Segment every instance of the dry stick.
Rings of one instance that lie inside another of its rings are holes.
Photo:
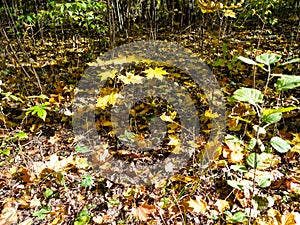
[[[255,90],[256,86],[256,73],[257,69],[256,65],[253,65],[253,87]],[[257,46],[255,54],[255,58],[257,55],[257,54],[261,41],[261,37],[263,36],[259,35],[258,43]],[[265,24],[262,18],[258,15],[258,16],[262,22],[263,24],[262,29],[261,31],[265,30],[264,29]]]
[[[8,15],[10,20],[14,27],[13,28],[15,34],[17,38],[17,41],[22,51],[26,57],[27,61],[29,58],[29,56],[23,47],[23,46],[20,40],[19,36],[16,31],[16,24],[15,24],[11,14],[8,9],[8,6],[6,0],[2,0],[5,6],[5,10],[7,15]],[[21,67],[24,72],[29,79],[30,77],[30,76],[22,65],[13,48],[11,44],[9,44],[10,47],[18,63]],[[43,92],[43,90],[41,85],[40,80],[34,68],[31,66],[38,83],[39,88],[41,92],[42,94]],[[10,42],[10,41],[4,29],[2,27],[2,33],[5,37],[8,42]]]
[[[13,28],[14,33],[17,38],[16,37],[19,46],[24,54],[25,54],[26,57],[28,57],[28,55],[26,53],[25,49],[24,49],[22,44],[20,40],[20,38],[16,29],[16,25],[12,16],[9,10],[7,9],[9,8],[7,4],[6,0],[2,0],[3,4],[5,5],[4,9],[5,9],[6,14],[8,17],[10,21],[9,22],[14,26],[10,27]]]
[[[40,22],[39,17],[37,18],[37,22],[38,26],[40,32],[43,43],[45,42],[43,32],[43,27],[42,27]],[[36,0],[34,0],[35,4],[35,9],[38,16],[38,14],[38,9]]]
[[[8,44],[9,48],[10,46],[11,51],[13,54],[18,63],[25,74],[29,79],[30,77],[30,76],[22,65],[17,55],[16,54],[14,49],[11,44]],[[8,42],[10,42],[10,40],[8,38],[6,33],[4,29],[2,28],[1,32],[4,37],[5,37]]]
[[[11,44],[8,44],[8,45],[10,48],[15,58],[23,71],[28,78],[31,78],[27,71],[25,69],[22,65],[22,64],[19,59],[18,56],[17,56],[15,51]],[[41,93],[43,93],[42,87],[40,81],[40,80],[37,74],[35,69],[34,69],[31,64],[31,67],[37,80],[39,88],[40,88]],[[3,37],[4,35],[6,39],[9,43],[10,41],[4,29],[0,30],[2,31]]]

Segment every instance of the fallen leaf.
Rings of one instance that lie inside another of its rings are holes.
[[[9,225],[15,223],[19,222],[18,221],[17,207],[15,204],[15,206],[11,203],[6,203],[3,208],[0,217],[0,225]]]
[[[230,208],[229,202],[225,200],[220,199],[219,198],[215,204],[217,207],[219,212],[223,212],[227,209]]]
[[[203,200],[202,200],[200,196],[196,196],[196,200],[195,200],[191,198],[187,201],[189,208],[191,208],[193,212],[198,213],[204,213],[206,211],[207,203]]]
[[[21,225],[29,225],[33,224],[33,219],[29,218],[30,219],[27,219],[24,221],[18,224]]]
[[[138,217],[140,221],[147,221],[149,217],[149,215],[155,212],[156,212],[156,210],[154,206],[151,206],[146,203],[143,203],[143,204],[136,208],[134,208],[132,209],[132,213],[137,217]]]

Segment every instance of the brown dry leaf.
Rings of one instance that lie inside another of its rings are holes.
[[[62,215],[60,215],[54,219],[50,224],[51,225],[60,225],[64,223],[65,221]]]
[[[228,158],[228,161],[232,163],[238,163],[242,162],[245,155],[243,152],[243,149],[240,143],[228,140],[225,141],[225,142],[227,146],[223,146],[223,156],[224,158]]]
[[[290,192],[298,194],[299,192],[300,194],[300,183],[295,182],[291,181],[287,181],[287,188],[288,188]]]
[[[246,208],[251,206],[251,201],[250,203],[251,199],[250,192],[248,189],[246,189],[244,191],[236,189],[234,189],[233,192],[236,198],[243,207]]]
[[[146,202],[144,203],[138,207],[132,209],[132,213],[137,217],[138,217],[140,221],[147,221],[149,217],[149,215],[155,212],[156,212],[156,210],[154,206],[152,206],[148,205]]]
[[[52,135],[49,140],[47,141],[53,145],[58,141],[59,141],[60,138],[59,137],[56,133],[53,137]]]
[[[33,219],[29,218],[30,219],[27,219],[24,221],[18,224],[21,225],[29,225],[33,224]]]
[[[260,162],[259,164],[257,168],[258,169],[262,169],[260,170],[266,169],[268,168],[277,166],[281,161],[281,160],[280,156],[269,153],[262,153],[260,154],[259,155]]]
[[[284,215],[282,215],[281,220],[281,224],[284,225],[297,225],[296,223],[296,219],[294,214],[292,213],[288,213]]]
[[[194,200],[191,198],[190,197],[188,201],[187,201],[189,208],[191,208],[193,212],[198,213],[204,213],[206,211],[207,203],[203,200],[202,200],[200,196],[196,196],[196,200]]]
[[[272,208],[270,209],[269,209],[267,213],[269,218],[270,219],[268,220],[274,222],[271,224],[277,225],[281,225],[281,215],[279,211]]]
[[[267,216],[262,217],[255,220],[254,225],[296,225],[300,224],[296,222],[297,220],[297,216],[299,216],[299,213],[294,213],[296,212],[290,213],[288,213],[284,215],[281,215],[280,212],[274,209],[269,209],[268,212]]]
[[[241,129],[242,125],[242,123],[239,124],[239,120],[234,118],[228,118],[228,120],[227,124],[229,128],[230,131],[239,131]]]
[[[249,179],[254,179],[255,177],[255,181],[258,182],[259,182],[260,179],[264,178],[268,178],[272,181],[276,180],[275,179],[275,178],[272,174],[271,172],[266,171],[262,171],[255,169],[251,169],[250,171],[244,174],[244,178]]]
[[[45,162],[33,162],[33,170],[38,174],[40,174],[45,168],[53,170],[57,172],[61,171],[70,164],[74,163],[73,158],[73,156],[69,156],[68,158],[64,158],[60,160],[58,156],[56,154],[52,154],[54,155],[49,156],[49,161]]]
[[[197,177],[189,176],[184,176],[180,174],[177,174],[168,179],[171,181],[176,182],[182,182],[186,184],[186,183],[193,182],[199,179]]]
[[[18,221],[17,206],[11,203],[6,203],[3,208],[0,217],[0,225],[9,225],[15,223],[19,222]]]

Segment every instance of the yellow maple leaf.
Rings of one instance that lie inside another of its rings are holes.
[[[161,119],[166,122],[173,122],[177,114],[176,111],[174,111],[169,115],[171,116],[167,116],[165,112],[160,116]]]
[[[99,97],[97,100],[96,107],[97,108],[105,109],[110,103],[111,105],[115,104],[115,103],[118,98],[122,98],[123,96],[120,94],[116,93],[112,93],[103,97]]]
[[[170,140],[168,144],[166,145],[179,146],[180,145],[180,141],[177,135],[169,135]]]
[[[152,78],[156,78],[160,80],[164,79],[163,78],[163,74],[164,75],[170,74],[167,71],[161,68],[156,67],[154,70],[151,68],[150,68],[142,72],[145,73],[146,73],[147,78],[151,79]]]
[[[223,9],[224,16],[227,17],[236,18],[236,13],[230,9],[225,9],[224,11]]]
[[[144,78],[138,75],[136,75],[130,72],[126,72],[126,76],[122,75],[119,76],[119,78],[124,84],[128,84],[133,83],[131,84],[138,83],[142,83],[142,81]]]
[[[107,95],[103,97],[99,97],[97,100],[96,107],[97,108],[105,109],[108,105],[109,99],[109,95]]]
[[[116,76],[117,71],[115,70],[108,70],[110,71],[106,71],[98,74],[97,76],[101,77],[100,79],[101,81],[106,80],[109,78],[112,78]]]
[[[211,109],[207,110],[205,112],[205,117],[209,118],[210,119],[216,118],[219,117],[218,113],[214,112],[216,113],[214,113],[213,114]]]

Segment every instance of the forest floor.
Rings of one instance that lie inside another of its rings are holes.
[[[197,30],[187,30],[181,34],[174,31],[162,31],[157,35],[156,40],[177,42],[199,56],[211,69],[221,88],[226,104],[227,125],[224,134],[224,139],[209,167],[204,170],[199,169],[203,144],[208,140],[200,135],[196,138],[197,150],[183,169],[175,175],[155,184],[144,186],[118,184],[101,175],[101,171],[94,170],[82,151],[77,147],[72,124],[72,105],[74,98],[74,90],[90,63],[109,49],[107,40],[79,36],[76,40],[69,38],[62,39],[50,38],[35,40],[29,36],[22,41],[24,52],[16,40],[9,43],[15,50],[19,63],[13,60],[14,56],[10,55],[1,69],[1,92],[2,96],[0,118],[1,129],[0,168],[0,225],[9,224],[29,225],[46,224],[56,225],[61,224],[220,224],[262,224],[266,225],[281,224],[300,224],[300,130],[300,92],[299,88],[278,92],[274,91],[274,78],[265,89],[268,74],[260,68],[248,65],[234,57],[240,55],[253,59],[263,53],[275,53],[282,56],[280,63],[300,57],[300,34],[296,21],[286,21],[263,30],[245,27],[235,28],[220,38],[218,32],[206,32],[201,36]],[[230,102],[229,98],[238,89],[242,87],[252,88],[255,70],[255,88],[265,94],[263,107],[267,109],[280,108],[292,109],[284,111],[280,121],[265,128],[266,132],[259,137],[265,147],[264,152],[259,144],[251,150],[251,141],[255,136],[255,124],[259,124],[259,116],[251,104],[241,101]],[[179,74],[178,83],[186,76],[168,65],[143,63],[132,66],[121,74],[159,68],[168,73]],[[110,149],[119,158],[151,161],[162,152],[148,156],[126,150],[116,152]],[[149,39],[149,31],[145,30],[142,34],[134,31],[129,38],[116,38],[116,47],[133,41]],[[275,67],[273,73],[299,75],[300,62]],[[274,136],[278,136],[288,142],[290,147],[288,152],[277,152],[268,141]],[[210,130],[210,121],[216,116],[205,106],[201,112],[204,129]],[[109,140],[110,125],[105,125],[106,117],[100,117],[101,133]],[[253,154],[260,164],[251,162]],[[175,134],[180,126],[172,129]],[[45,96],[41,95],[40,83]],[[201,99],[197,104],[204,103]],[[172,141],[171,137],[165,141]]]

